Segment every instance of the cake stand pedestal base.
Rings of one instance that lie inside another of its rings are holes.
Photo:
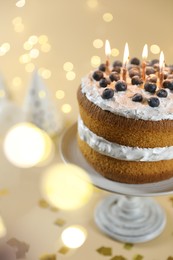
[[[114,239],[127,243],[142,243],[156,238],[164,229],[166,222],[166,217],[164,212],[160,206],[153,200],[145,197],[168,195],[173,193],[173,178],[167,180],[154,183],[138,184],[131,184],[115,182],[105,178],[100,174],[95,171],[91,165],[89,165],[78,147],[76,133],[77,135],[77,124],[74,124],[64,133],[61,139],[60,146],[61,155],[64,162],[76,164],[87,171],[91,180],[92,184],[101,189],[118,194],[123,194],[126,196],[118,195],[114,195],[103,200],[97,207],[95,213],[95,220],[99,228],[105,233]]]
[[[95,221],[98,227],[105,233],[114,239],[127,243],[139,243],[148,241],[153,239],[159,235],[163,230],[165,226],[166,222],[166,217],[164,212],[160,206],[153,200],[148,198],[144,198],[129,196],[113,195],[103,200],[97,207],[95,213]]]

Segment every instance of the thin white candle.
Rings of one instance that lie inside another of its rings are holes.
[[[148,46],[149,45],[145,44],[142,52],[142,57],[143,61],[142,62],[142,79],[145,80],[146,70],[146,60],[148,57]]]
[[[128,43],[126,42],[124,50],[123,63],[123,67],[122,78],[125,82],[126,81],[126,77],[127,69],[126,70],[127,63],[129,59],[129,50]]]
[[[108,40],[106,40],[105,44],[105,48],[106,62],[106,73],[110,73],[110,69],[109,68],[110,64],[110,60],[111,50],[110,44]]]

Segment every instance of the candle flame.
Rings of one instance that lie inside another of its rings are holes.
[[[123,65],[125,68],[128,61],[129,57],[129,50],[128,43],[126,42],[124,50],[123,64]]]
[[[149,45],[145,44],[143,49],[142,56],[143,59],[147,59],[148,55],[148,46]]]
[[[110,44],[108,40],[106,40],[105,45],[105,53],[107,57],[109,57],[111,53],[111,49]]]
[[[159,64],[160,70],[162,70],[164,66],[164,55],[162,50],[160,54]]]

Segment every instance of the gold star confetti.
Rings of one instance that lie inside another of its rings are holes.
[[[0,196],[4,196],[9,194],[9,190],[4,188],[5,189],[0,189]]]
[[[124,249],[131,250],[129,249],[133,249],[131,248],[135,245],[131,243],[125,243],[124,245]]]
[[[39,206],[42,208],[48,208],[49,206],[49,205],[46,200],[42,199],[39,201]]]
[[[171,201],[173,207],[173,197],[169,197],[170,202]]]
[[[96,251],[102,255],[107,256],[111,256],[112,254],[112,248],[108,247],[100,247],[100,248],[96,250]]]
[[[59,218],[55,220],[54,224],[60,226],[60,227],[64,225],[65,224],[65,220]]]
[[[56,255],[54,254],[46,254],[42,255],[39,259],[40,260],[56,260]]]
[[[19,239],[14,238],[10,239],[8,242],[7,240],[7,244],[11,246],[16,248],[17,249],[16,252],[16,258],[18,259],[25,258],[26,256],[26,254],[29,250],[29,245],[24,242],[17,240]]]
[[[68,247],[64,246],[62,247],[57,251],[61,254],[65,254],[64,255],[69,252],[70,249]]]
[[[49,208],[51,211],[56,212],[60,210],[56,207],[51,206],[45,199],[40,199],[38,203],[41,208]]]
[[[128,260],[126,258],[120,255],[119,256],[115,256],[109,260]]]
[[[134,260],[142,260],[144,257],[141,255],[138,254],[134,256],[133,259]]]
[[[54,212],[58,212],[60,210],[56,207],[50,207],[50,210]]]

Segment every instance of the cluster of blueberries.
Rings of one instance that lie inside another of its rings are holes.
[[[146,69],[146,79],[145,84],[142,79],[141,80],[141,75],[140,60],[137,58],[132,58],[128,66],[128,73],[131,80],[131,84],[140,86],[144,83],[144,87],[145,91],[149,92],[156,95],[161,98],[167,98],[168,92],[164,89],[167,88],[173,91],[173,66],[166,67],[164,74],[164,79],[162,85],[160,89],[156,91],[157,87],[157,78],[156,74],[159,70],[159,60],[156,59],[147,64]],[[113,67],[109,77],[104,77],[104,73],[106,70],[106,64],[101,64],[98,69],[94,72],[92,76],[94,80],[99,81],[100,87],[105,88],[102,94],[102,99],[111,99],[114,95],[114,89],[106,87],[111,83],[115,81],[115,89],[118,93],[118,91],[127,91],[127,83],[120,79],[121,68],[123,63],[117,59],[112,66]],[[152,107],[158,107],[160,103],[159,99],[156,97],[152,97],[147,100],[149,105]],[[132,98],[132,101],[137,102],[143,102],[143,96],[137,92]]]

